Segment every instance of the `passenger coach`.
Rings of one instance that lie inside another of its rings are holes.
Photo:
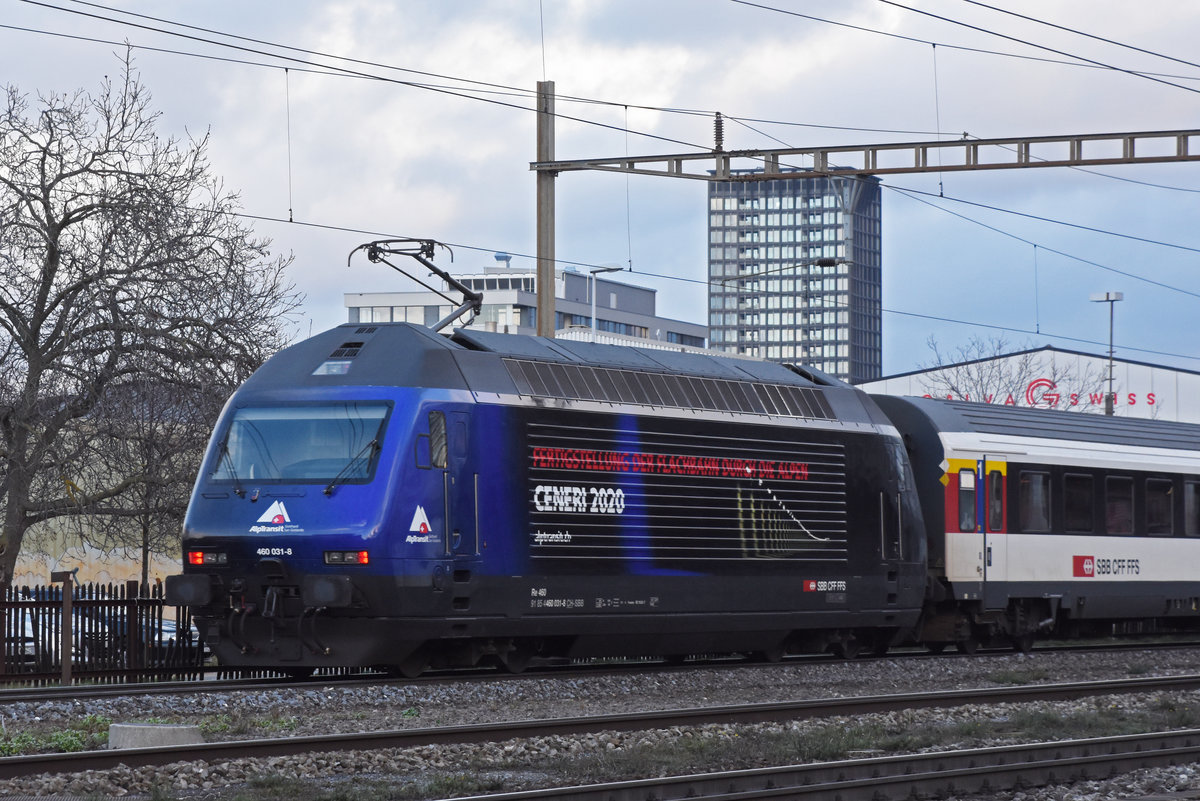
[[[1200,617],[1200,428],[1186,424],[931,399],[878,396],[875,400],[901,431],[911,454],[928,535],[932,603],[918,638],[936,648],[952,641],[965,650],[1004,636],[1025,649],[1038,631],[1072,634],[1094,631],[1194,628]]]

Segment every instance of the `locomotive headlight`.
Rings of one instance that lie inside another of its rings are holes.
[[[187,554],[187,564],[195,566],[212,566],[219,565],[223,566],[228,564],[228,556],[225,552],[205,551],[189,551]]]
[[[324,560],[326,564],[349,565],[364,565],[369,564],[369,554],[365,549],[360,551],[328,551],[324,552]]]

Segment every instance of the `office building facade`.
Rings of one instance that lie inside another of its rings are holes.
[[[620,273],[605,273],[598,275],[570,270],[558,270],[555,275],[556,331],[591,338],[593,299],[594,292],[596,342],[654,344],[703,349],[707,331],[704,325],[660,317],[656,313],[656,290],[625,283],[609,277]],[[468,327],[507,333],[534,335],[537,331],[536,273],[507,268],[488,268],[480,272],[456,276],[466,287],[484,294],[481,311]],[[445,299],[430,291],[396,292],[346,293],[344,297],[349,322],[408,322],[433,326],[455,308]],[[443,286],[450,298],[456,294]]]
[[[805,364],[847,381],[858,382],[879,378],[882,369],[881,236],[881,192],[878,178],[828,175],[803,177],[805,171],[796,171],[793,177],[769,180],[737,180],[709,182],[708,198],[709,264],[709,337],[711,349],[778,361]],[[746,176],[755,171],[735,171]]]

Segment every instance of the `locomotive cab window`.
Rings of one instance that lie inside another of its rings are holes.
[[[976,530],[976,476],[974,470],[964,469],[958,472],[958,505],[959,531],[972,532]]]
[[[249,407],[236,410],[219,448],[219,456],[213,470],[212,481],[236,484],[247,481],[262,483],[367,483],[373,477],[390,408],[386,403],[342,403],[305,406]]]
[[[1050,528],[1050,474],[1042,472],[1022,471],[1020,475],[1019,493],[1018,497],[1020,530],[1024,532],[1048,532]]]
[[[1146,533],[1153,536],[1170,536],[1174,533],[1173,522],[1173,508],[1174,490],[1173,481],[1166,479],[1147,479],[1145,486]]]
[[[1133,479],[1124,477],[1108,477],[1105,481],[1105,529],[1107,534],[1133,534]]]

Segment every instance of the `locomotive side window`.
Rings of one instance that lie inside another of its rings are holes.
[[[446,421],[444,413],[440,411],[431,411],[428,415],[431,445],[431,461],[434,468],[445,468],[447,464],[447,444]]]
[[[976,530],[976,476],[973,470],[967,469],[961,469],[958,474],[959,489],[958,494],[958,505],[959,531],[972,532]]]
[[[1200,536],[1200,482],[1185,481],[1184,486],[1184,508],[1185,516],[1184,532],[1186,536],[1193,537]]]
[[[1107,534],[1133,534],[1133,482],[1131,478],[1119,477],[1108,477],[1105,483],[1105,508],[1106,522],[1105,529]]]
[[[988,513],[988,529],[994,532],[1004,530],[1004,508],[1003,504],[1004,494],[1004,474],[997,470],[993,470],[988,475],[987,481]]]
[[[1050,528],[1050,477],[1048,473],[1027,471],[1022,471],[1020,475],[1019,496],[1019,520],[1020,530],[1024,532],[1048,532]]]
[[[1173,535],[1173,482],[1166,479],[1147,479],[1145,489],[1146,530],[1149,535],[1168,536]]]
[[[1068,474],[1063,477],[1064,528],[1068,533],[1091,533],[1094,529],[1094,481],[1092,475]]]

